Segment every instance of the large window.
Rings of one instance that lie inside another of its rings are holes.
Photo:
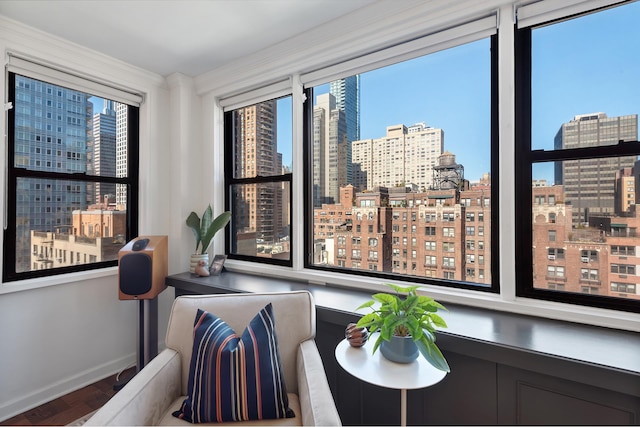
[[[493,116],[492,91],[496,75],[492,71],[492,37],[478,40],[368,71],[308,87],[306,95],[314,104],[307,111],[308,182],[309,210],[313,210],[308,239],[312,243],[307,260],[307,267],[344,273],[371,275],[375,271],[375,276],[478,289],[498,289],[490,268],[482,275],[475,273],[479,247],[464,244],[470,236],[481,235],[475,218],[483,218],[485,229],[491,230],[492,211],[490,201],[496,184],[492,182],[492,124]],[[378,241],[377,256],[368,256],[367,263],[361,262],[360,246],[353,246],[353,235],[364,241]],[[484,259],[491,264],[492,234],[487,232]],[[346,251],[337,250],[336,242],[347,242]]]
[[[631,3],[558,22],[546,22],[517,30],[516,38],[517,126],[517,148],[518,160],[517,193],[523,196],[518,202],[519,258],[522,268],[518,269],[518,294],[557,301],[638,311],[640,304],[635,266],[640,263],[633,248],[640,245],[637,229],[640,224],[640,213],[634,200],[638,199],[640,171],[638,133],[638,115],[640,111],[640,90],[637,71],[640,66],[640,29],[637,24],[640,14],[640,3]],[[559,287],[558,277],[565,278]]]
[[[29,73],[8,72],[8,96],[12,107],[8,113],[8,138],[7,225],[4,236],[3,280],[9,281],[117,265],[118,252],[129,240],[137,235],[138,151],[138,107],[66,85],[60,85],[45,78],[35,78]],[[106,88],[108,94],[113,88]]]
[[[290,237],[291,221],[292,139],[292,96],[287,96],[229,110],[225,114],[225,139],[227,207],[232,213],[230,237],[227,241],[227,252],[230,258],[258,261],[291,266],[291,241]],[[324,215],[323,231],[329,233],[333,226],[333,215]]]

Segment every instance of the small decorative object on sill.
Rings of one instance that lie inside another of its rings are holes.
[[[345,337],[349,343],[353,347],[362,347],[367,341],[368,337],[368,333],[367,329],[363,327],[359,327],[354,323],[349,323],[345,330]]]
[[[195,274],[202,277],[206,277],[210,275],[210,274],[207,263],[205,260],[200,260],[197,265],[195,269]]]
[[[191,254],[190,259],[190,273],[195,274],[197,274],[195,270],[199,267],[200,263],[203,263],[208,264],[209,259],[209,255],[207,254]]]

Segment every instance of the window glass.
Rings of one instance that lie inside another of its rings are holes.
[[[533,289],[550,290],[608,298],[607,304],[611,304],[611,298],[640,299],[634,285],[637,281],[635,267],[640,261],[635,255],[635,250],[626,251],[640,245],[636,231],[640,223],[640,211],[635,203],[639,193],[640,172],[638,136],[638,114],[640,110],[640,87],[637,83],[637,70],[640,66],[640,27],[636,24],[640,18],[640,3],[631,3],[560,22],[525,30],[530,31],[531,63],[531,171],[532,265]],[[551,253],[550,247],[563,248],[563,253]],[[558,282],[558,273],[562,269],[564,281]]]
[[[228,254],[232,258],[247,258],[266,262],[290,264],[291,193],[292,159],[292,96],[288,96],[225,112],[225,142],[227,161],[231,166],[231,173],[227,172],[227,185],[229,208],[232,214]],[[329,209],[318,213],[317,230],[322,235],[331,234],[339,224],[334,211]],[[318,250],[318,257],[324,257],[323,250]]]
[[[474,225],[480,217],[490,230],[491,207],[488,202],[491,194],[491,39],[488,38],[311,88],[313,110],[309,133],[309,147],[312,168],[309,175],[313,207],[313,255],[310,260],[311,266],[349,272],[359,268],[370,269],[375,260],[376,271],[389,275],[456,280],[475,286],[491,284],[490,269],[482,277],[466,264],[475,265],[476,245],[465,248],[466,237],[478,233]],[[364,239],[377,238],[379,255],[366,266],[347,249],[345,258],[339,258],[334,248],[336,240],[355,233]],[[321,211],[352,212],[350,219],[345,216],[331,230],[323,227]],[[393,245],[407,245],[409,237],[416,251],[397,251]],[[490,258],[488,243],[483,252],[488,263]],[[425,259],[416,263],[412,259]]]
[[[9,157],[12,161],[9,168],[8,225],[5,235],[5,261],[3,273],[6,281],[83,269],[116,264],[119,251],[138,226],[130,221],[127,211],[130,200],[127,188],[137,184],[137,177],[129,175],[130,163],[136,158],[130,151],[130,147],[137,147],[137,135],[129,130],[131,125],[137,128],[137,108],[82,92],[15,74],[10,72],[12,109],[10,113],[9,128],[10,141]]]

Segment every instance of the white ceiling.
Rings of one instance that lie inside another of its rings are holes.
[[[367,5],[378,0],[144,0],[0,0],[0,14],[12,19],[145,69],[166,76],[176,71],[193,77],[292,37]]]

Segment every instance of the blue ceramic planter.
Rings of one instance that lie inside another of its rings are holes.
[[[380,346],[380,350],[383,356],[389,360],[399,363],[410,363],[418,357],[419,351],[416,345],[411,337],[392,336],[390,341],[383,340]]]

